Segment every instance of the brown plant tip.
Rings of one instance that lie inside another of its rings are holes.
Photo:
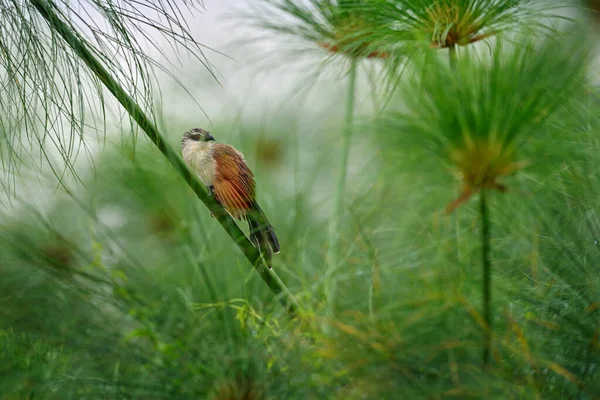
[[[256,145],[256,155],[258,160],[265,164],[272,166],[277,166],[281,164],[284,158],[284,147],[281,141],[274,139],[267,138],[263,138],[258,141]]]
[[[67,241],[63,239],[58,239],[56,242],[47,244],[41,248],[42,255],[55,264],[61,266],[70,266],[73,261],[73,254],[71,249]]]
[[[170,233],[175,230],[175,225],[171,217],[166,214],[162,213],[156,213],[151,219],[151,228],[154,233],[161,234],[166,234]]]
[[[440,43],[434,42],[431,43],[431,48],[451,48],[457,46],[464,46],[486,39],[495,35],[497,32],[489,32],[491,33],[482,34],[472,37],[465,41],[457,40],[449,34],[444,43]]]
[[[450,214],[454,211],[460,206],[465,203],[472,197],[473,193],[472,189],[468,187],[464,187],[460,194],[458,198],[453,201],[447,206],[445,210],[446,214]]]
[[[591,15],[600,22],[600,0],[587,0],[586,3],[587,3],[587,7],[590,12]]]
[[[236,379],[225,383],[218,387],[216,392],[212,399],[215,400],[262,400],[266,399],[264,392],[256,383],[252,378],[246,377],[239,377]]]
[[[369,58],[386,59],[389,55],[387,52],[375,50],[370,46],[373,42],[370,38],[371,24],[359,17],[350,15],[338,20],[334,27],[334,31],[329,42],[323,42],[317,43],[320,47],[330,52],[347,56],[356,59]]]
[[[382,59],[386,59],[389,58],[389,53],[377,51],[367,52],[366,47],[368,47],[364,44],[350,51],[343,49],[339,45],[322,42],[318,43],[318,46],[332,53],[346,55],[352,58]]]
[[[453,201],[447,206],[445,210],[446,214],[450,214],[456,210],[459,207],[468,201],[473,195],[477,193],[483,189],[489,189],[496,190],[502,193],[508,192],[508,188],[504,185],[500,183],[494,181],[485,183],[482,187],[477,188],[473,188],[468,186],[463,187],[462,191],[458,198]]]
[[[431,46],[434,48],[451,48],[457,46],[465,46],[495,35],[495,32],[490,32],[477,35],[484,27],[480,21],[474,16],[470,10],[457,4],[446,4],[434,3],[436,4],[428,8],[424,31],[433,37]],[[440,37],[436,33],[440,31],[440,26],[448,26],[449,28],[445,37]]]
[[[446,214],[450,213],[466,202],[475,194],[484,189],[496,190],[504,193],[508,191],[506,186],[498,182],[499,178],[510,176],[522,169],[529,163],[525,161],[515,161],[515,147],[501,141],[477,141],[468,136],[460,146],[449,153],[450,160],[456,167],[462,179],[463,187],[460,196],[446,207]]]

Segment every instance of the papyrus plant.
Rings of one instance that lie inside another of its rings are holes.
[[[556,6],[550,6],[547,1],[535,0],[382,0],[378,7],[373,8],[377,16],[375,24],[383,28],[380,32],[383,41],[389,43],[405,43],[413,40],[426,41],[432,48],[448,49],[453,63],[457,47],[466,46],[506,32],[549,33],[553,31],[553,25],[548,23],[555,16]]]
[[[337,173],[337,181],[334,191],[333,215],[329,230],[329,240],[326,261],[327,268],[326,287],[328,310],[332,313],[335,296],[335,280],[332,275],[340,265],[340,230],[345,208],[344,204],[347,169],[354,115],[358,63],[366,59],[388,59],[392,47],[383,41],[374,16],[376,7],[380,6],[380,2],[372,0],[259,0],[252,3],[249,18],[252,24],[273,34],[280,39],[292,39],[301,47],[308,47],[322,52],[323,60],[340,59],[348,63],[347,73],[348,87],[345,102],[345,115],[344,126],[339,142],[339,161]]]
[[[551,141],[552,137],[547,134],[548,120],[559,107],[569,101],[583,82],[583,72],[586,62],[585,40],[579,35],[534,41],[523,39],[518,46],[503,45],[499,40],[488,57],[466,56],[459,64],[452,66],[432,56],[422,72],[405,85],[405,111],[388,113],[383,119],[382,139],[416,151],[426,149],[425,157],[436,156],[461,183],[462,188],[459,197],[452,199],[448,194],[447,213],[468,202],[473,196],[478,195],[481,230],[484,317],[486,324],[484,361],[488,362],[491,330],[491,225],[488,198],[491,194],[511,190],[505,179],[519,172],[530,163],[536,163],[535,157],[524,158],[522,150],[528,146],[533,139]]]

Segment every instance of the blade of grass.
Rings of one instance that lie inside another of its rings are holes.
[[[140,107],[125,91],[85,45],[69,28],[59,17],[54,10],[56,6],[52,1],[38,0],[31,0],[31,3],[48,23],[51,29],[56,31],[60,35],[121,104],[142,129],[153,143],[162,153],[184,180],[218,220],[271,290],[279,299],[291,315],[295,314],[298,308],[298,304],[292,295],[274,271],[268,268],[262,258],[260,253],[252,244],[230,216],[224,213],[214,198],[210,196],[204,187],[189,169],[183,160],[165,140],[153,122],[148,118]]]
[[[356,79],[358,63],[358,59],[352,59],[348,75],[348,89],[346,101],[345,117],[343,134],[341,140],[341,150],[337,184],[336,187],[334,205],[334,214],[329,229],[329,245],[327,257],[327,275],[326,286],[327,316],[332,317],[334,313],[334,307],[336,284],[335,280],[333,276],[337,268],[340,261],[339,256],[340,251],[339,246],[341,221],[343,217],[345,190],[345,184],[347,172],[347,166],[352,134],[352,129],[354,114]]]

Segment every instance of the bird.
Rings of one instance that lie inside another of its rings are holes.
[[[254,175],[248,166],[242,153],[229,144],[215,142],[215,138],[206,130],[199,128],[193,128],[183,134],[181,142],[181,150],[184,161],[207,187],[210,195],[214,195],[216,199],[230,215],[238,220],[244,219],[249,223],[250,239],[254,246],[270,260],[273,254],[278,254],[280,250],[279,241],[274,229],[267,219],[256,200]]]

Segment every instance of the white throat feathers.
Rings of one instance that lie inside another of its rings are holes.
[[[216,170],[216,163],[213,154],[212,149],[215,143],[214,141],[202,142],[189,139],[182,140],[182,154],[185,161],[192,169],[206,186],[212,186],[215,178]]]

